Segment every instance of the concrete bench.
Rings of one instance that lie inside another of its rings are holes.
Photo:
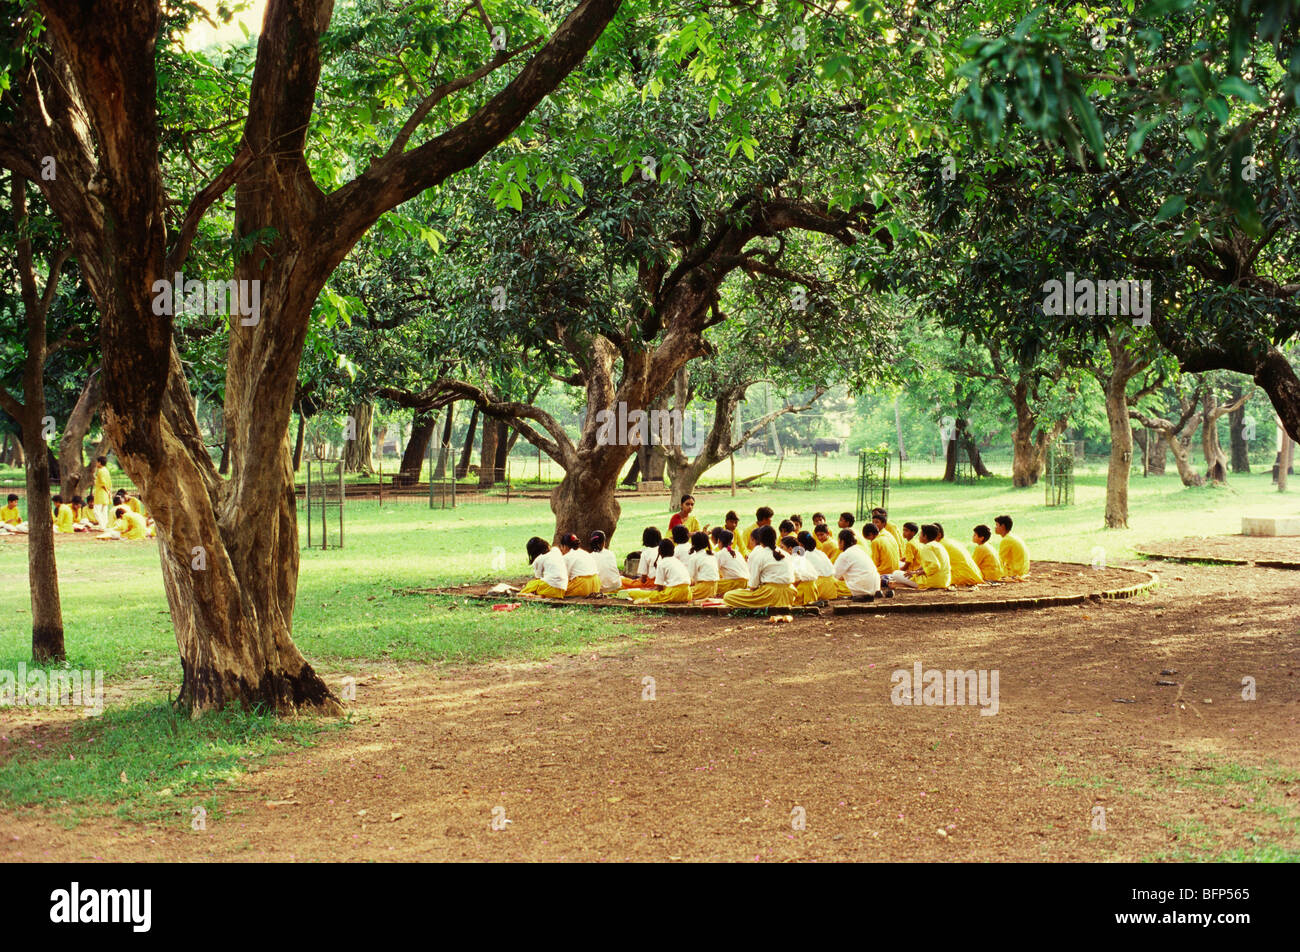
[[[1300,536],[1300,516],[1254,517],[1242,517],[1242,534],[1248,536]]]

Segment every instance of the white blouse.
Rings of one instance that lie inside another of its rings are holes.
[[[867,550],[860,543],[843,550],[834,564],[834,574],[836,578],[843,579],[852,595],[874,594],[880,591],[880,575]]]
[[[611,549],[603,549],[598,552],[592,553],[592,558],[595,563],[601,586],[602,591],[616,591],[621,590],[621,574],[618,567],[616,557]]]
[[[719,567],[717,559],[709,550],[705,549],[694,552],[690,559],[689,565],[692,582],[706,582],[719,580]]]
[[[754,589],[764,584],[793,584],[794,579],[793,560],[787,556],[777,560],[773,551],[765,546],[760,546],[751,553],[748,561],[749,569],[749,588]]]
[[[744,557],[734,551],[730,552],[725,548],[721,548],[715,554],[721,579],[729,579],[733,578],[748,579],[749,575],[748,566]]]
[[[667,588],[691,584],[691,575],[686,566],[674,556],[660,559],[656,568],[654,583]]]
[[[569,575],[564,557],[556,548],[552,548],[546,552],[538,556],[533,563],[535,577],[542,580],[548,585],[556,589],[562,590],[566,589],[569,583]]]

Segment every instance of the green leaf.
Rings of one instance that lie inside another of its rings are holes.
[[[1228,76],[1218,84],[1218,90],[1221,95],[1231,95],[1253,104],[1258,105],[1262,103],[1262,99],[1257,89],[1237,76]]]
[[[1184,211],[1186,207],[1186,199],[1180,196],[1171,196],[1164,201],[1157,214],[1155,220],[1158,222],[1166,220]]]

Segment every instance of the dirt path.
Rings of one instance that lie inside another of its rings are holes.
[[[807,619],[786,625],[694,618],[654,620],[655,640],[538,664],[358,671],[361,726],[325,737],[319,747],[279,758],[221,797],[229,815],[192,833],[187,808],[168,827],[93,820],[67,831],[49,815],[3,816],[0,859],[369,860],[471,859],[682,860],[1091,860],[1147,858],[1202,847],[1216,851],[1251,846],[1250,836],[1299,850],[1295,819],[1279,827],[1274,816],[1300,816],[1300,699],[1299,572],[1167,565],[1157,594],[1126,601],[1018,613]],[[998,670],[999,711],[986,717],[977,706],[910,706],[891,703],[891,672],[919,661],[927,668]],[[1222,780],[1226,764],[1265,770],[1276,778],[1250,785]],[[1242,676],[1254,677],[1258,700],[1242,701]],[[510,822],[499,832],[491,828],[496,806]],[[802,806],[807,828],[793,829],[793,808]],[[654,700],[642,700],[646,676],[654,677]],[[1101,807],[1107,829],[1093,831]]]

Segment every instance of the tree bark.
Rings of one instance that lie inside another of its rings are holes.
[[[438,448],[438,454],[435,468],[432,474],[432,479],[436,481],[444,479],[449,456],[454,425],[454,411],[455,403],[450,403],[446,409],[446,417],[442,432],[442,438]]]
[[[474,445],[477,425],[480,411],[476,405],[472,412],[462,450],[460,458],[455,471],[456,479],[462,478],[468,473]]]
[[[32,615],[32,653],[34,661],[43,664],[61,662],[65,657],[64,635],[51,514],[50,473],[46,448],[39,425],[24,426],[27,462],[25,482],[28,506],[28,560],[30,600]],[[30,412],[39,420],[45,411],[43,396],[28,393],[26,402]]]
[[[27,178],[14,172],[11,183],[11,212],[15,234],[16,263],[26,328],[26,352],[22,368],[23,401],[21,405],[6,390],[0,389],[0,405],[20,426],[25,458],[25,483],[27,499],[29,597],[32,621],[32,658],[41,665],[65,660],[64,633],[55,553],[50,491],[51,451],[44,438],[45,399],[44,370],[50,347],[47,341],[47,316],[57,289],[60,271],[69,254],[68,248],[50,255],[44,290],[38,290],[27,204]]]
[[[508,459],[514,438],[518,435],[513,433],[510,427],[503,421],[498,421],[497,444],[494,462],[495,478],[498,482],[506,481]]]
[[[435,414],[429,411],[416,410],[413,416],[411,433],[404,450],[399,467],[399,473],[406,481],[417,482],[425,460],[428,454],[430,442],[437,427],[437,420]]]
[[[1218,435],[1217,420],[1221,413],[1217,398],[1212,387],[1207,389],[1202,399],[1202,451],[1206,466],[1205,480],[1220,485],[1226,481],[1228,459],[1222,448]]]
[[[1294,453],[1295,443],[1287,432],[1283,429],[1282,445],[1278,454],[1277,484],[1279,493],[1287,491],[1288,477],[1291,472]]]
[[[500,421],[491,417],[485,417],[481,429],[480,464],[478,485],[482,488],[492,487],[497,481],[496,476],[496,452],[501,426]]]
[[[74,495],[78,495],[83,484],[89,486],[89,474],[85,467],[83,444],[93,418],[99,411],[102,400],[98,368],[93,368],[69,417],[60,441],[59,458],[60,492],[67,501]]]
[[[1130,377],[1117,362],[1112,364],[1113,369],[1104,393],[1111,445],[1108,465],[1104,522],[1106,528],[1128,528],[1128,493],[1133,447],[1133,434],[1126,391]]]
[[[348,473],[373,473],[373,404],[368,402],[359,402],[351,408],[351,423],[354,431],[350,438],[345,431],[343,457],[344,471]]]
[[[305,441],[305,416],[299,408],[292,462],[292,468],[295,473],[300,471]],[[228,444],[223,442],[223,462],[226,456]]]
[[[1172,455],[1183,486],[1196,487],[1204,485],[1204,478],[1191,466],[1190,451],[1191,440],[1202,417],[1200,410],[1202,393],[1199,387],[1192,395],[1179,397],[1182,412],[1179,420],[1169,420],[1150,416],[1131,408],[1130,415],[1160,434],[1161,443]]]
[[[1229,412],[1230,458],[1231,471],[1235,474],[1250,474],[1249,447],[1244,430],[1246,409],[1244,403]],[[1234,399],[1242,395],[1242,387],[1233,387],[1233,395]]]
[[[1145,475],[1164,475],[1166,471],[1167,449],[1157,433],[1147,427],[1141,427],[1136,429],[1134,438],[1136,443],[1141,449]]]
[[[338,713],[338,702],[293,644],[291,630],[299,557],[288,427],[298,368],[314,302],[337,266],[381,215],[476,163],[509,135],[585,56],[619,6],[618,0],[582,0],[513,77],[460,122],[408,149],[410,139],[438,102],[524,52],[504,53],[456,81],[430,90],[383,153],[374,157],[358,177],[327,194],[314,181],[305,151],[321,73],[321,36],[330,25],[331,0],[271,0],[262,21],[241,144],[233,159],[191,202],[175,235],[169,234],[162,169],[156,44],[163,24],[157,0],[108,0],[90,17],[82,0],[42,0],[42,53],[14,74],[12,121],[0,130],[0,162],[37,180],[40,156],[54,156],[59,175],[39,183],[74,246],[80,269],[99,312],[104,372],[104,424],[121,462],[155,516],[163,575],[184,678],[178,703],[196,713],[234,703],[283,711],[305,707]],[[233,184],[235,193],[235,234],[247,244],[234,264],[234,280],[260,289],[260,310],[231,321],[227,359],[226,424],[230,448],[230,479],[220,479],[203,441],[175,339],[175,316],[153,307],[150,290],[182,268],[205,213]]]
[[[1039,416],[1035,413],[1029,399],[1029,382],[1022,377],[1011,389],[1010,394],[1016,417],[1016,425],[1013,434],[1013,457],[1012,472],[1013,486],[1020,488],[1032,486],[1039,480],[1045,464],[1047,449],[1051,442],[1065,430],[1065,420],[1058,420],[1046,427],[1042,426]]]

